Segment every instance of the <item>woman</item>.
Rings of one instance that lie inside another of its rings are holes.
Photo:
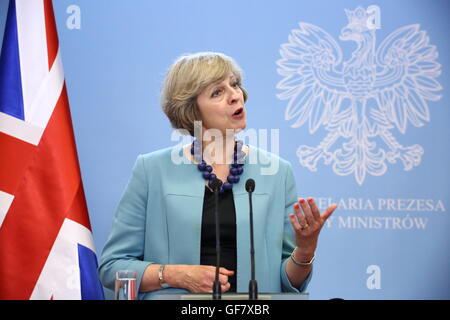
[[[207,52],[183,56],[176,60],[167,73],[161,97],[162,108],[173,126],[197,138],[195,142],[184,147],[179,155],[173,147],[139,156],[134,167],[132,176],[118,206],[111,234],[102,253],[99,271],[103,286],[114,288],[114,275],[117,270],[134,270],[138,272],[138,286],[141,299],[149,299],[160,290],[179,292],[212,292],[215,275],[215,244],[214,199],[210,186],[212,179],[217,178],[224,182],[220,190],[219,205],[222,251],[219,281],[223,292],[247,292],[250,278],[249,213],[248,197],[244,182],[251,177],[257,183],[253,198],[256,275],[259,292],[304,292],[311,277],[312,264],[320,230],[337,206],[333,204],[321,214],[313,199],[297,199],[295,182],[290,164],[273,154],[235,140],[235,134],[246,127],[245,105],[247,94],[241,83],[242,73],[233,59],[222,54]],[[261,164],[271,161],[280,161],[277,173],[270,175],[261,175]],[[173,160],[174,154],[183,157],[187,163],[177,164]],[[194,121],[200,121],[202,130],[196,133]],[[259,160],[256,164],[249,161],[252,155]]]

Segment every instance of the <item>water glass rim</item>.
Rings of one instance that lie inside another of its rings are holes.
[[[127,280],[132,280],[137,278],[137,271],[133,270],[119,270],[115,272],[116,279]]]

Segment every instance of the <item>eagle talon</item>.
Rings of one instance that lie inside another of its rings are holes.
[[[301,164],[307,168],[312,171],[317,171],[317,163],[321,158],[325,158],[324,159],[325,164],[329,164],[332,162],[333,158],[330,152],[325,151],[322,147],[318,146],[319,147],[313,147],[302,145],[297,149],[297,154],[299,158]]]

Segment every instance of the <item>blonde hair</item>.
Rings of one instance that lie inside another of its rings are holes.
[[[224,79],[231,74],[235,76],[240,88],[243,92],[245,102],[248,96],[246,90],[241,86],[242,76],[242,71],[235,61],[231,58],[221,53],[211,52],[198,52],[200,53],[182,55],[172,64],[167,73],[163,85],[161,95],[161,107],[168,118],[173,128],[186,130],[194,137],[194,121],[200,121],[201,117],[196,103],[198,95],[209,85],[214,82]]]

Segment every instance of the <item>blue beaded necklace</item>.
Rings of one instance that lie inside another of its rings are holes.
[[[233,162],[231,165],[227,181],[222,184],[220,191],[222,193],[233,188],[233,184],[237,184],[238,183],[243,172],[243,167],[244,165],[242,161],[246,154],[242,150],[243,142],[239,140],[235,142],[233,158]],[[200,145],[197,139],[193,141],[191,148],[191,153],[196,161],[199,162],[197,166],[199,171],[201,172],[204,179],[208,181],[208,186],[211,187],[211,181],[217,177],[214,173],[212,173],[213,168],[204,161],[202,153],[200,151]]]

